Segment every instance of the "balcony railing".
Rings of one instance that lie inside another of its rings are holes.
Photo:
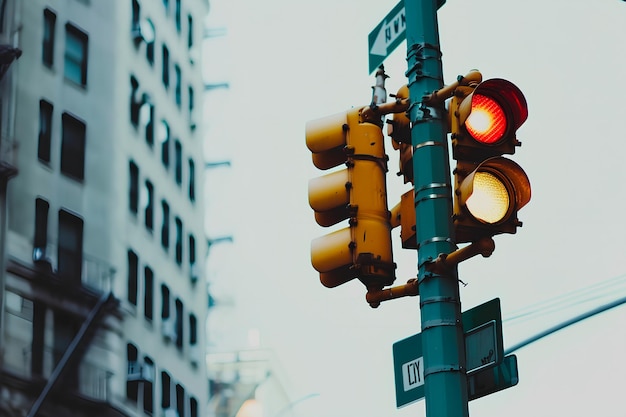
[[[113,288],[115,273],[115,268],[103,260],[95,256],[89,254],[83,253],[80,267],[80,271],[67,264],[72,262],[72,258],[77,260],[74,262],[79,262],[80,256],[71,256],[71,254],[63,254],[65,267],[68,272],[80,274],[80,282],[83,287],[99,292],[110,292]],[[33,261],[49,263],[52,272],[59,274],[64,272],[59,270],[58,252],[56,244],[49,244],[44,248],[34,248],[33,253]],[[61,279],[69,278],[71,281],[71,277],[66,277],[59,275]]]

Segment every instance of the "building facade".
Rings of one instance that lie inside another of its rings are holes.
[[[209,306],[202,266],[207,249],[202,193],[204,161],[200,117],[203,86],[200,64],[201,23],[208,12],[208,0],[0,0],[0,43],[20,51],[1,80],[2,186],[0,190],[0,266],[2,299],[0,337],[0,416],[133,416],[194,417],[206,415],[209,391],[205,357],[205,319]]]

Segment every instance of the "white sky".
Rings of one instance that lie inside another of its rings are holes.
[[[396,411],[393,372],[392,344],[420,331],[419,299],[414,297],[384,303],[375,311],[365,303],[365,289],[357,280],[334,289],[323,288],[309,258],[310,240],[329,231],[317,226],[307,200],[308,179],[323,174],[312,165],[303,134],[306,121],[369,103],[374,78],[367,73],[367,35],[395,5],[397,0],[213,0],[210,27],[227,27],[228,36],[208,41],[208,76],[212,82],[229,81],[230,88],[208,94],[207,157],[210,161],[231,160],[232,167],[207,170],[208,234],[213,238],[232,234],[235,243],[214,245],[207,265],[212,292],[224,303],[210,315],[212,350],[246,349],[250,329],[260,336],[261,347],[272,349],[279,359],[287,394],[292,402],[315,392],[320,394],[293,406],[296,417],[338,417],[425,416],[423,401]],[[524,225],[516,235],[496,236],[496,249],[491,259],[475,258],[459,266],[459,277],[468,284],[461,293],[464,310],[500,296],[504,319],[523,308],[626,273],[626,234],[623,160],[626,150],[624,67],[626,63],[626,3],[619,0],[530,0],[524,1],[448,0],[438,13],[445,83],[475,67],[487,78],[501,77],[514,82],[526,94],[530,116],[517,134],[523,145],[512,158],[525,169],[532,183],[532,201],[518,213]],[[626,310],[623,306],[562,331],[517,352],[520,381],[516,387],[470,402],[470,416],[626,416],[623,403],[626,369]],[[589,307],[584,306],[514,326],[504,323],[505,348]],[[388,93],[394,93],[404,82],[406,44],[402,44],[386,62]],[[398,247],[393,254],[398,265],[396,285],[416,275],[416,254]],[[388,193],[392,207],[406,188],[395,176],[398,155],[389,145],[390,166]],[[624,287],[596,303],[625,296]]]

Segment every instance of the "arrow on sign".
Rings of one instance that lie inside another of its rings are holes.
[[[406,18],[405,14],[404,1],[401,0],[374,29],[368,36],[369,54],[369,68],[371,74],[384,60],[406,37]]]
[[[406,19],[404,6],[398,13],[392,16],[387,16],[379,30],[376,36],[373,44],[370,49],[370,54],[386,57],[390,51],[388,51],[389,47],[394,44],[394,42],[400,38],[404,39],[406,30]]]

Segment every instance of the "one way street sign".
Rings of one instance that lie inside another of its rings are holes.
[[[368,51],[369,73],[373,73],[378,67],[400,43],[406,39],[406,18],[405,13],[404,0],[401,0],[374,29],[368,36]],[[446,0],[437,0],[438,8],[444,4]]]

